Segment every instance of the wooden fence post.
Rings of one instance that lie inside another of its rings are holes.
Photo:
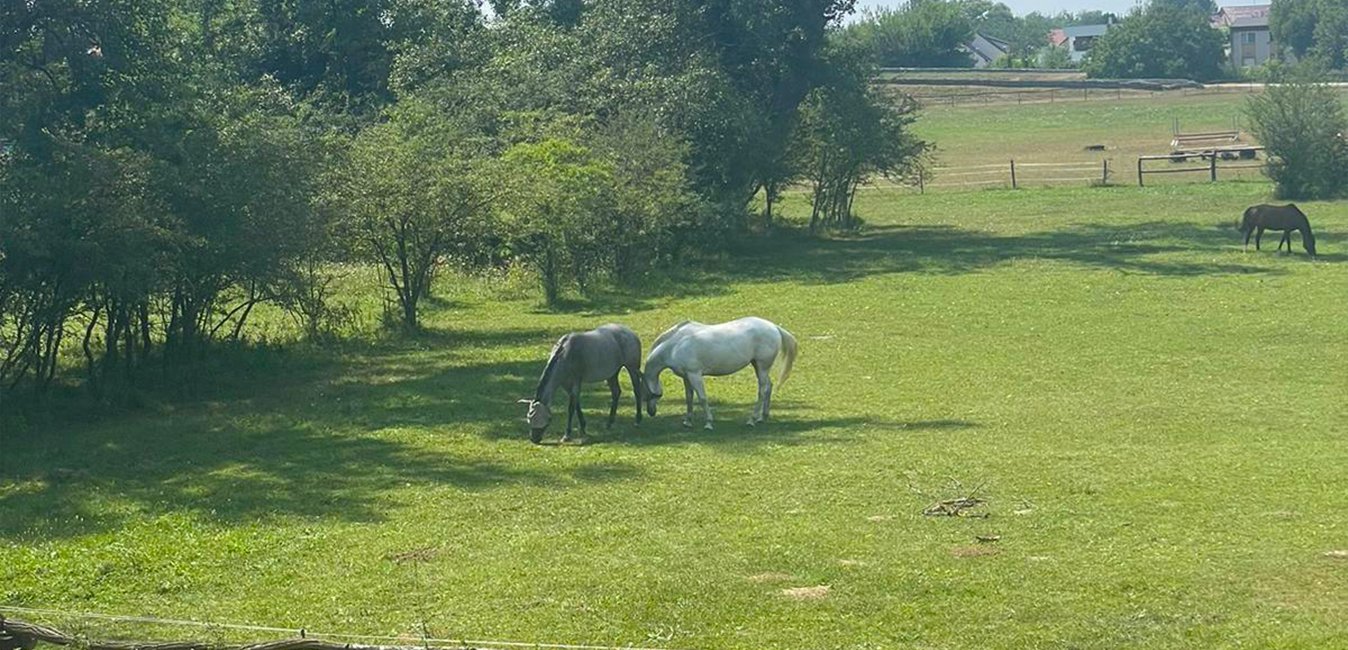
[[[1139,188],[1140,187],[1144,186],[1143,179],[1143,158],[1139,157],[1137,164],[1137,174]]]
[[[1011,184],[1013,189],[1017,189],[1017,184],[1015,163],[1013,158],[1010,163]]]
[[[1210,181],[1214,183],[1217,179],[1217,153],[1215,150],[1211,152],[1210,161]]]
[[[1108,159],[1104,159],[1102,162],[1102,176],[1101,185],[1108,185],[1108,177],[1109,173],[1108,164]]]
[[[918,168],[918,179],[920,194],[925,194],[925,184],[924,180],[925,172],[922,168]]]

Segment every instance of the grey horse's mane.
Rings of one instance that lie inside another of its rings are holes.
[[[540,378],[535,395],[535,400],[541,399],[545,387],[548,383],[549,379],[556,371],[562,357],[563,348],[570,338],[570,333],[561,337],[554,346],[551,352],[549,360]]]

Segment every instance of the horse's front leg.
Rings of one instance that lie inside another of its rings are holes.
[[[645,393],[644,383],[641,373],[634,367],[628,366],[627,370],[633,387],[636,405],[636,421],[638,425],[642,422],[643,400]]]
[[[565,442],[570,439],[573,429],[573,424],[575,416],[578,410],[578,398],[576,393],[568,389],[567,416],[567,424],[566,431],[561,440]]]
[[[575,411],[577,419],[579,423],[580,434],[582,441],[586,436],[586,422],[582,407],[580,403],[580,398],[581,388],[578,386],[575,394]]]
[[[607,380],[611,393],[611,400],[610,413],[606,428],[611,428],[616,419],[617,408],[621,394],[621,390],[619,385],[617,372],[612,377]]]
[[[697,394],[704,412],[705,420],[704,428],[708,430],[713,430],[713,418],[705,388],[704,378],[701,374],[693,373],[688,373],[687,379],[693,391]]]
[[[1245,251],[1249,250],[1248,249],[1248,244],[1254,232],[1253,228],[1245,231],[1244,246]]]
[[[1257,251],[1261,250],[1261,241],[1262,235],[1264,231],[1264,227],[1261,226],[1256,229],[1255,241],[1256,243],[1256,249]]]
[[[685,427],[692,427],[693,405],[693,397],[694,393],[692,385],[688,379],[684,376],[683,383],[685,390],[686,413],[681,425]]]

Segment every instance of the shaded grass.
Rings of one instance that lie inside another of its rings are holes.
[[[747,242],[719,262],[681,271],[673,282],[558,313],[539,312],[534,298],[505,299],[477,286],[447,284],[424,337],[337,347],[326,354],[206,382],[198,397],[137,413],[91,418],[72,415],[0,439],[0,603],[414,636],[424,623],[435,636],[696,647],[1329,647],[1348,644],[1348,566],[1320,554],[1348,545],[1337,496],[1348,479],[1346,287],[1348,276],[1348,205],[1307,204],[1324,259],[1240,251],[1234,220],[1268,191],[1262,183],[1151,188],[868,194],[857,199],[869,229],[817,243],[789,233]],[[564,331],[621,319],[648,340],[681,317],[715,321],[752,313],[778,321],[799,337],[803,354],[768,426],[745,428],[755,389],[749,374],[710,380],[717,431],[684,430],[668,412],[635,428],[626,396],[614,430],[602,430],[603,389],[586,393],[594,444],[543,448],[527,444],[518,398],[530,392],[551,343]],[[958,496],[951,480],[984,487],[989,519],[923,518],[931,500]],[[164,637],[182,632],[84,623],[85,632]],[[438,551],[416,567],[389,559],[425,547]],[[792,599],[783,590],[830,586],[822,598]],[[993,553],[969,552],[988,533],[1002,536]],[[790,197],[785,209],[800,216],[801,197]]]

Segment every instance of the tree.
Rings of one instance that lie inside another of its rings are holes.
[[[1071,59],[1070,52],[1064,47],[1046,47],[1040,50],[1036,63],[1038,67],[1049,69],[1066,69],[1074,67],[1074,63]]]
[[[854,228],[857,224],[852,205],[857,188],[876,174],[901,180],[920,168],[931,145],[914,136],[909,128],[915,118],[916,104],[906,97],[893,97],[871,84],[875,69],[864,51],[850,43],[839,42],[829,53],[833,74],[828,81],[811,91],[802,108],[801,118],[792,140],[794,169],[811,185],[812,212],[809,226],[812,231],[821,228]]]
[[[329,200],[330,207],[345,214],[344,230],[350,233],[360,255],[381,268],[389,289],[394,293],[400,324],[407,330],[419,329],[419,303],[426,295],[435,267],[446,260],[459,261],[478,259],[472,247],[485,241],[488,197],[483,181],[487,145],[428,103],[408,98],[390,111],[387,122],[366,128],[354,140],[347,160],[329,184],[337,189]]]
[[[1269,153],[1265,173],[1276,182],[1279,197],[1295,199],[1326,199],[1344,196],[1348,190],[1348,116],[1335,89],[1321,84],[1296,81],[1271,86],[1263,93],[1250,98],[1246,108],[1252,131]]]
[[[588,289],[592,278],[610,267],[608,241],[621,236],[612,220],[614,168],[588,148],[564,137],[552,136],[537,142],[524,142],[514,145],[503,154],[504,178],[515,179],[504,198],[504,225],[511,238],[511,248],[538,271],[548,306],[558,305],[565,286],[573,280],[583,293]]]
[[[1274,42],[1299,59],[1312,59],[1320,66],[1331,69],[1343,69],[1348,61],[1348,0],[1280,0],[1272,5],[1270,17],[1271,34]]]
[[[1152,4],[1142,11],[1132,15],[1100,37],[1090,53],[1085,68],[1089,76],[1109,78],[1186,78],[1205,81],[1220,77],[1223,58],[1223,36],[1210,26],[1208,17],[1198,12],[1180,9],[1160,4]]]
[[[1218,12],[1217,3],[1213,0],[1151,0],[1151,4],[1186,11],[1197,13],[1205,17],[1209,17]]]
[[[885,9],[872,13],[864,20],[854,24],[848,28],[848,36],[870,50],[880,66],[899,67],[969,67],[973,63],[963,48],[973,38],[974,22],[961,4],[944,0],[911,0],[900,10]]]

